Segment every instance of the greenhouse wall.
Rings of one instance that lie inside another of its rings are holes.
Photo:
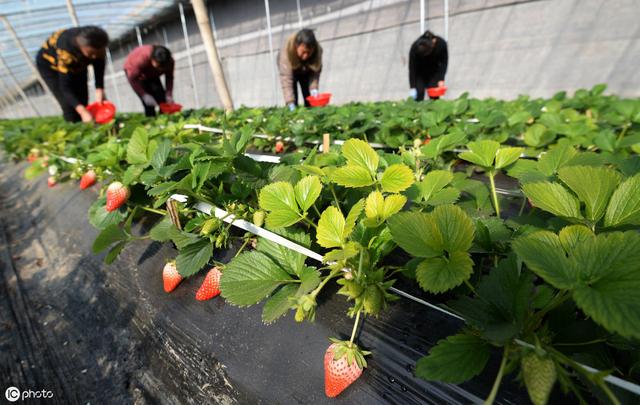
[[[449,5],[449,68],[446,80],[449,90],[446,98],[453,98],[466,91],[477,97],[514,98],[521,94],[549,96],[560,90],[571,91],[607,82],[611,92],[628,97],[640,96],[640,76],[636,73],[640,60],[640,28],[636,22],[640,11],[640,2],[632,0],[510,0],[450,0]],[[401,0],[300,0],[302,26],[313,28],[324,49],[324,68],[320,83],[321,90],[333,93],[332,103],[402,99],[408,94],[408,49],[420,33],[420,2]],[[275,55],[288,35],[300,27],[295,0],[270,1],[274,56],[270,56],[264,0],[257,0],[209,1],[222,61],[235,106],[283,105],[279,82],[274,83]],[[184,5],[195,73],[196,103],[178,8],[172,12],[167,22],[149,29],[143,28],[142,42],[164,44],[166,40],[176,57],[175,99],[187,108],[220,106],[191,6]],[[134,36],[127,40],[114,42],[112,50],[119,101],[109,71],[105,80],[108,96],[117,102],[120,111],[142,111],[141,104],[127,83],[122,70],[125,55],[138,44]],[[444,0],[426,1],[426,28],[444,37]],[[38,110],[45,114],[53,114],[59,111],[44,97],[32,97]],[[33,115],[27,104],[21,101],[18,108],[26,115]]]

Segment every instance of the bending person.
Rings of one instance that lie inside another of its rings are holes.
[[[124,67],[125,73],[131,86],[142,102],[145,114],[148,117],[157,115],[155,108],[161,103],[165,103],[173,104],[172,89],[173,91],[174,67],[175,64],[170,51],[166,47],[157,45],[142,45],[130,52],[125,62]],[[159,77],[165,74],[165,86],[164,88]]]
[[[39,72],[48,87],[60,105],[65,120],[71,122],[93,122],[93,117],[86,108],[88,101],[87,68],[89,64],[93,65],[95,80],[95,97],[97,102],[105,101],[104,87],[105,50],[109,41],[108,34],[100,28],[95,26],[82,26],[58,31],[52,34],[43,44],[36,57],[36,64]]]
[[[299,85],[304,101],[305,106],[309,107],[309,103],[306,98],[310,95],[316,96],[318,92],[320,74],[322,69],[322,48],[318,43],[312,30],[308,29],[302,29],[302,30],[290,36],[279,53],[278,58],[278,67],[280,75],[280,79],[285,102],[290,110],[294,110],[298,103],[298,91],[297,86]]]
[[[446,40],[434,34],[427,30],[423,35],[418,38],[411,46],[409,57],[409,67],[410,97],[418,101],[422,101],[425,96],[425,89],[436,87],[443,87],[445,75],[448,63],[448,52]],[[432,97],[432,99],[436,99],[440,97]]]

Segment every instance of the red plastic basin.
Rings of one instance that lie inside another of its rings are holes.
[[[86,107],[93,117],[96,123],[103,124],[110,122],[114,118],[116,110],[115,105],[108,101],[101,102],[103,103],[95,102],[90,104]]]
[[[444,86],[442,87],[438,87],[428,88],[427,91],[429,97],[439,97],[443,96],[446,92],[448,87]]]
[[[321,93],[316,96],[308,96],[307,99],[312,107],[317,107],[324,106],[328,104],[329,104],[332,94],[330,93]]]
[[[182,105],[175,103],[160,103],[159,106],[161,112],[165,114],[171,114],[176,113],[181,111],[182,107]]]

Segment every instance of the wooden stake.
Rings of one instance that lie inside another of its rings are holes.
[[[328,153],[330,149],[330,135],[329,133],[325,133],[324,135],[323,133],[323,153]]]

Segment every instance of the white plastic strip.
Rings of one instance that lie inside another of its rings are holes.
[[[224,132],[222,129],[211,127],[204,126],[200,124],[185,124],[182,129],[195,129],[200,131],[224,134]],[[263,134],[254,134],[253,136],[254,138],[270,140],[281,140],[285,142],[291,142],[294,140],[290,137],[274,136]],[[374,143],[369,143],[370,146],[377,149],[390,148],[384,144]],[[309,140],[304,143],[317,145],[323,142],[319,140]],[[345,141],[343,140],[334,140],[331,144],[339,145],[343,145]]]
[[[257,154],[245,153],[244,155],[248,157],[249,157],[255,161],[261,162],[276,163],[280,163],[280,157],[278,156]]]

